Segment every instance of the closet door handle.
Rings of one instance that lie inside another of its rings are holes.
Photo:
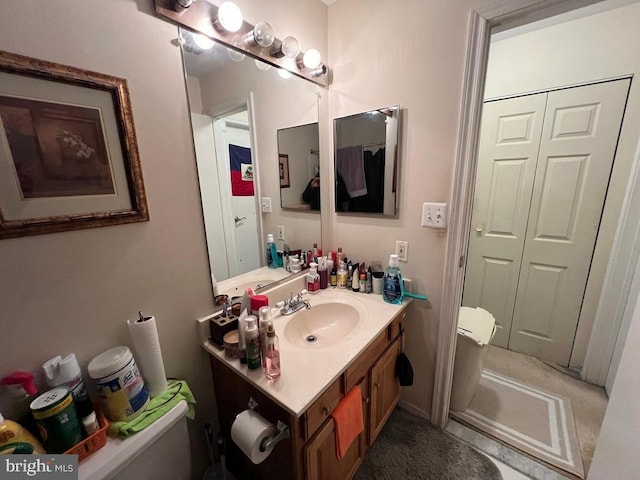
[[[483,232],[484,226],[480,224],[476,225],[475,228],[476,232],[481,233]]]

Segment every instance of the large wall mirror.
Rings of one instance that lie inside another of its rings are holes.
[[[322,239],[320,216],[302,212],[282,210],[279,202],[282,178],[278,154],[278,131],[295,126],[316,125],[316,138],[318,117],[316,85],[299,77],[281,76],[278,69],[184,29],[180,29],[181,43],[192,123],[209,260],[214,285],[219,293],[239,294],[248,286],[266,285],[289,275],[283,268],[273,269],[266,268],[264,252],[267,234],[274,234],[278,249],[307,250]],[[261,212],[264,199],[270,202],[271,212]],[[314,145],[317,153],[318,143],[317,137]]]
[[[397,216],[397,208],[398,190],[397,179],[399,164],[398,148],[399,128],[399,105],[388,107],[334,119],[334,131],[336,186],[336,212],[352,212],[360,214],[375,214],[381,216]]]

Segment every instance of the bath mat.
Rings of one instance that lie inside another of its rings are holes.
[[[399,407],[393,412],[372,447],[368,449],[362,464],[354,477],[355,480],[502,480],[502,476],[497,466],[489,459],[470,446],[435,428],[425,419],[411,414]]]
[[[523,384],[513,379],[485,369],[482,373],[478,388],[467,410],[463,412],[451,412],[452,416],[541,461],[584,479],[584,472],[570,399]]]

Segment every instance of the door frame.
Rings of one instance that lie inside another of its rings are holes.
[[[261,207],[260,168],[260,164],[257,143],[256,119],[254,94],[251,90],[245,99],[237,99],[217,105],[207,109],[203,113],[211,117],[214,122],[217,120],[222,119],[240,111],[246,110],[248,118],[249,137],[251,148],[251,153],[254,172],[254,196],[257,228],[259,261],[260,265],[265,265],[265,257],[264,230]],[[233,226],[230,222],[228,228],[225,224],[225,232],[227,228],[232,229]]]
[[[595,1],[557,0],[502,0],[488,9],[475,10],[470,13],[459,127],[450,203],[450,219],[445,257],[445,266],[440,324],[438,334],[431,420],[437,426],[445,428],[448,418],[457,332],[457,316],[461,302],[469,237],[481,117],[490,38],[492,28],[499,25],[518,26],[599,2]],[[612,298],[605,308],[602,301],[599,305],[583,370],[590,381],[604,383],[617,338],[618,328],[606,324],[604,317],[613,318],[619,321],[629,296],[614,292],[612,288],[622,280],[630,282],[637,259],[637,249],[633,249],[632,255],[622,258],[623,243],[631,241],[634,245],[640,237],[640,231],[620,228],[615,238],[602,291],[601,298]],[[633,200],[640,202],[633,193],[633,181],[630,181],[625,196],[619,226],[640,219],[640,209],[635,206]],[[631,180],[638,178],[638,151],[633,162]]]

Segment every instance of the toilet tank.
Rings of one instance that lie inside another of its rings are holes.
[[[191,457],[186,418],[187,404],[184,399],[162,417],[143,430],[125,439],[109,438],[106,445],[79,464],[79,480],[189,480],[191,473]]]

